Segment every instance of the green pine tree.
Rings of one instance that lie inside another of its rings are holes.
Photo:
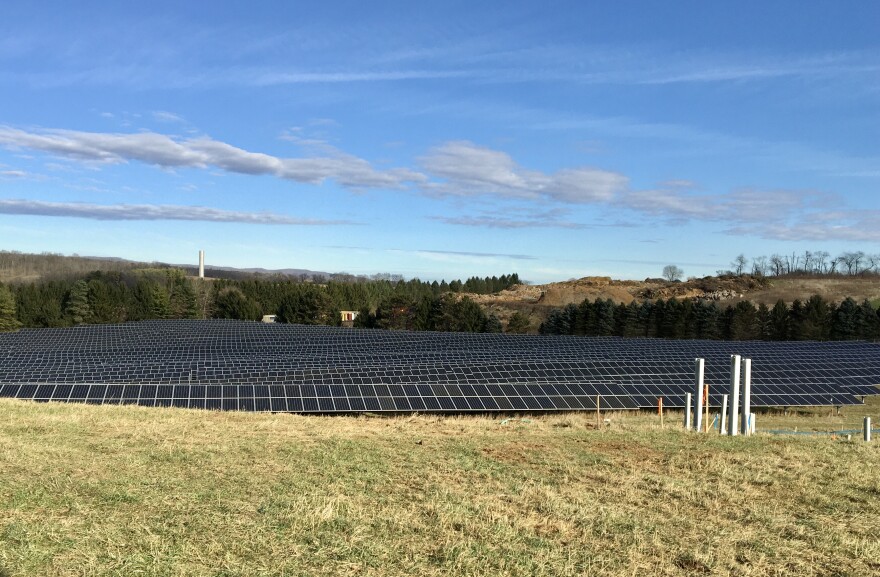
[[[74,325],[79,325],[91,321],[91,311],[89,303],[89,286],[85,280],[79,280],[74,283],[70,290],[67,301],[67,305],[65,308],[65,313]]]
[[[0,284],[0,332],[9,332],[18,330],[21,325],[16,316],[16,302],[14,296],[8,287]]]

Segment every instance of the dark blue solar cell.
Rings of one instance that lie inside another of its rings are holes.
[[[55,386],[54,384],[46,384],[42,385],[38,385],[34,394],[33,397],[38,400],[46,400],[51,399],[54,392]]]
[[[432,411],[437,411],[441,409],[439,401],[437,397],[427,396],[429,397],[422,397],[425,403],[426,409]]]
[[[15,397],[21,385],[17,383],[7,383],[0,385],[0,397]]]

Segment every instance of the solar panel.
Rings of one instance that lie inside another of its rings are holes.
[[[730,354],[752,358],[752,406],[846,405],[859,402],[858,397],[880,393],[880,345],[862,342],[733,342],[388,331],[214,320],[210,321],[175,320],[28,330],[0,335],[0,396],[34,400],[277,412],[415,412],[558,411],[595,410],[597,396],[602,409],[632,409],[654,406],[662,395],[666,407],[684,407],[685,394],[693,391],[693,358],[706,358],[705,378],[710,387],[710,405],[719,406],[727,388]]]

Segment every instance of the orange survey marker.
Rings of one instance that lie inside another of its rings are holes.
[[[704,420],[705,432],[709,432],[709,424],[708,420],[709,416],[709,384],[705,382],[704,386],[703,393],[705,416]]]

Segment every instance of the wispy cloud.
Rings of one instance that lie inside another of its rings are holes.
[[[550,228],[580,229],[589,227],[588,225],[567,221],[554,216],[538,216],[531,218],[523,218],[484,215],[480,216],[440,216],[430,217],[434,220],[448,224],[462,226],[504,229]]]
[[[772,240],[795,241],[821,241],[838,240],[858,242],[880,242],[880,210],[831,210],[800,215],[784,222],[734,223],[725,232],[732,235],[742,235],[755,236]]]
[[[433,149],[419,160],[423,169],[441,182],[423,183],[422,188],[427,193],[440,196],[464,196],[495,195],[509,198],[530,199],[546,199],[569,203],[586,203],[607,202],[626,189],[629,180],[625,176],[614,172],[593,168],[572,168],[550,173],[527,169],[519,165],[506,153],[480,146],[467,141],[447,142]]]
[[[276,71],[262,71],[242,72],[240,78],[244,83],[259,86],[294,84],[319,84],[380,82],[414,80],[436,80],[474,76],[471,72],[455,70],[397,70],[375,71],[322,71],[318,72],[302,71],[295,71],[291,72],[278,70]]]
[[[160,122],[169,123],[185,123],[186,121],[184,118],[176,114],[166,111],[153,111],[152,115],[154,119]]]
[[[734,222],[780,222],[795,216],[830,207],[837,201],[835,196],[814,191],[741,189],[721,194],[697,194],[685,190],[660,188],[655,190],[629,191],[619,197],[619,204],[641,213],[675,222],[690,220]]]
[[[106,221],[139,221],[172,220],[273,225],[288,225],[311,226],[357,224],[349,221],[307,219],[266,212],[248,212],[228,211],[214,208],[197,206],[133,204],[119,204],[107,205],[67,202],[50,202],[16,199],[0,200],[0,214],[83,218]]]
[[[537,257],[529,255],[520,254],[498,253],[488,253],[480,252],[460,251],[438,250],[418,250],[412,252],[442,255],[461,256],[483,258],[504,258],[516,260],[537,260]]]
[[[262,153],[252,152],[206,137],[180,139],[153,132],[131,133],[106,133],[59,130],[28,131],[0,126],[0,145],[37,150],[72,159],[97,163],[114,164],[137,161],[165,168],[199,168],[216,167],[230,172],[255,175],[273,175],[280,178],[311,184],[319,184],[329,179],[349,188],[402,188],[407,182],[422,182],[426,179],[422,174],[406,169],[377,170],[366,160],[340,152],[334,156],[303,158],[282,158]]]
[[[652,190],[632,190],[624,174],[592,167],[577,167],[548,172],[524,168],[505,152],[460,140],[436,146],[418,160],[420,170],[405,168],[377,169],[368,161],[345,153],[323,141],[305,140],[293,134],[288,137],[315,155],[287,158],[246,150],[209,137],[183,138],[153,132],[110,133],[57,130],[26,130],[0,126],[0,145],[15,149],[35,150],[93,166],[139,162],[170,169],[185,168],[215,169],[243,175],[267,175],[311,185],[332,181],[350,189],[404,189],[424,195],[474,202],[481,197],[505,201],[491,211],[430,217],[437,221],[452,225],[498,229],[552,228],[579,229],[610,225],[584,223],[571,218],[568,211],[582,205],[598,206],[609,211],[613,219],[621,222],[628,213],[671,224],[694,220],[720,223],[729,233],[791,239],[875,239],[870,229],[876,224],[868,212],[830,210],[844,205],[835,196],[814,191],[743,189],[717,194],[701,192],[688,180],[671,180]],[[208,220],[218,222],[258,222],[268,224],[337,224],[341,222],[312,221],[271,214],[231,212],[208,208],[141,205],[100,205],[6,200],[1,212],[8,214],[62,215],[101,219],[145,219]],[[0,169],[0,179],[24,179],[30,174],[16,169]],[[515,211],[517,205],[529,206],[529,210]]]

